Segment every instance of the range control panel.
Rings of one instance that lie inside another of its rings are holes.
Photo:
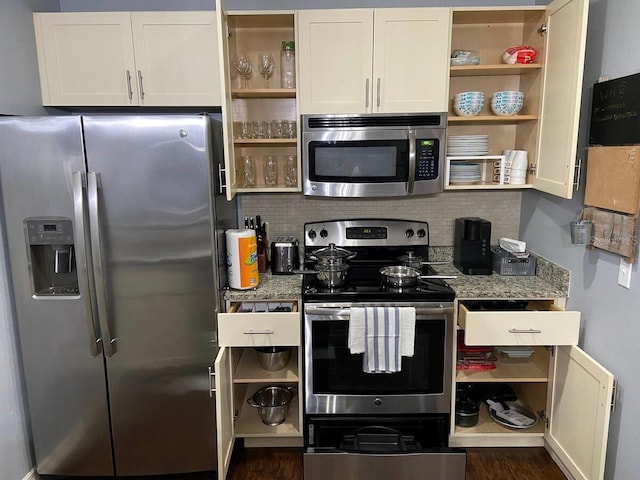
[[[428,222],[388,219],[357,219],[355,220],[341,220],[307,223],[305,225],[305,247],[325,247],[332,243],[338,246],[346,247],[365,246],[398,246],[429,245]]]

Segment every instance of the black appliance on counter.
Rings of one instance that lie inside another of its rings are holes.
[[[491,222],[477,217],[467,217],[455,219],[454,244],[454,265],[463,273],[469,275],[488,275],[492,274],[492,259],[490,246],[491,236]]]
[[[305,275],[303,281],[305,390],[304,439],[304,480],[343,479],[346,471],[354,480],[412,480],[416,478],[461,480],[465,478],[466,452],[448,447],[448,435],[451,419],[452,348],[454,331],[453,308],[454,292],[442,278],[419,278],[414,284],[399,286],[388,285],[380,271],[384,267],[401,265],[399,258],[410,252],[428,262],[429,256],[428,224],[424,222],[380,219],[359,219],[306,223],[304,231],[304,251],[306,256],[325,248],[325,253],[339,255],[348,268],[343,283],[338,287],[329,287],[315,275]],[[402,357],[400,371],[393,373],[370,373],[363,370],[363,354],[350,353],[349,334],[352,315],[357,307],[415,307],[415,338],[413,355]],[[434,274],[431,266],[423,265],[421,274],[426,277]],[[313,270],[316,265],[307,260],[305,270]]]

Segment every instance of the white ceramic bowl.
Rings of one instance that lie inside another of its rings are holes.
[[[491,109],[494,114],[501,116],[508,116],[517,114],[522,109],[524,101],[524,96],[523,92],[515,91],[499,91],[492,94],[491,105]]]
[[[453,105],[453,109],[456,114],[460,116],[475,116],[481,111],[484,106],[484,92],[462,92],[454,95]]]

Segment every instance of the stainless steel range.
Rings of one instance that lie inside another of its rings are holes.
[[[359,219],[307,223],[305,227],[304,249],[308,260],[306,270],[318,270],[323,273],[306,275],[303,282],[305,370],[305,480],[344,478],[345,469],[349,470],[351,478],[408,480],[415,478],[464,479],[466,458],[464,451],[447,448],[451,408],[452,345],[454,332],[453,315],[454,292],[440,276],[435,275],[429,264],[429,232],[427,222],[381,219]],[[403,265],[407,260],[426,264],[417,271]]]

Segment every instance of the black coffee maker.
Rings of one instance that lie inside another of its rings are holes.
[[[463,273],[469,275],[490,275],[492,272],[492,259],[490,246],[491,234],[491,222],[477,217],[467,217],[455,219],[454,246],[454,265]]]

